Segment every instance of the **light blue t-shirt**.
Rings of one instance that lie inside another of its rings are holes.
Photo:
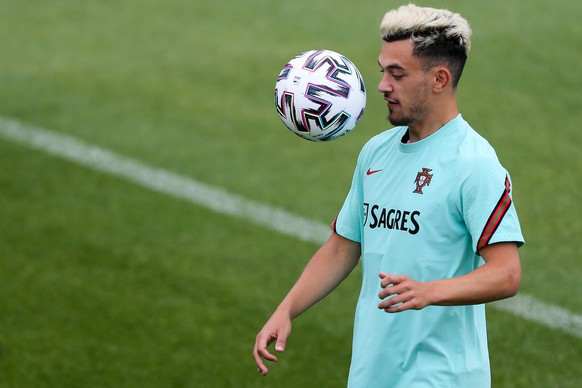
[[[408,127],[398,127],[375,136],[364,147],[359,156],[350,191],[333,226],[337,233],[362,245],[363,282],[356,310],[352,356],[348,385],[353,388],[374,387],[406,388],[427,387],[490,387],[490,373],[484,305],[456,306],[451,307],[429,306],[421,310],[390,314],[378,309],[380,285],[378,273],[403,274],[422,282],[454,277],[469,273],[484,263],[477,252],[483,247],[496,242],[515,241],[520,245],[524,242],[511,194],[510,178],[489,143],[472,129],[459,115],[429,137],[414,143],[401,143]]]

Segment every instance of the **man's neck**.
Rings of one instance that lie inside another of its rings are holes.
[[[458,116],[459,112],[456,103],[455,103],[431,115],[429,114],[420,121],[410,124],[408,130],[408,143],[413,143],[419,141],[428,137],[436,132],[454,118]]]

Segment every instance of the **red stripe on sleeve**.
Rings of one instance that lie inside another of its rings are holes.
[[[477,246],[477,252],[489,244],[489,242],[500,224],[503,218],[509,209],[512,203],[510,195],[510,182],[508,177],[506,175],[505,185],[505,189],[493,211],[490,216],[487,222],[479,239]]]

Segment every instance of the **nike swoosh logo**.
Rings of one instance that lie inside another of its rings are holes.
[[[366,173],[367,176],[368,174],[368,176],[379,172],[383,170],[382,169],[374,170],[372,170],[369,168]]]

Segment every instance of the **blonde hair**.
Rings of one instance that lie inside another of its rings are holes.
[[[438,9],[427,7],[420,7],[413,4],[408,4],[386,13],[380,25],[380,32],[384,41],[389,42],[407,39],[411,39],[414,44],[413,54],[419,57],[425,70],[439,64],[446,64],[453,75],[454,85],[456,87],[471,47],[471,39],[472,31],[467,20],[460,15],[444,9]]]

